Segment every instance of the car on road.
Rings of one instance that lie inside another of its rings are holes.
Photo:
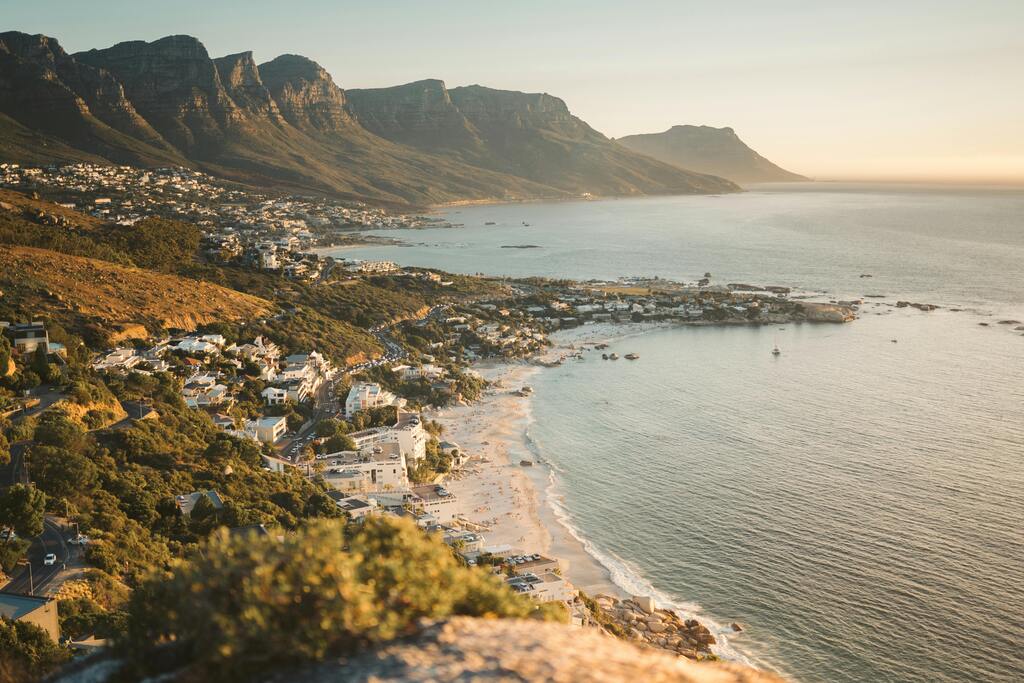
[[[53,553],[49,553],[44,556],[43,564],[46,566],[51,566],[55,564],[57,559],[56,555]]]

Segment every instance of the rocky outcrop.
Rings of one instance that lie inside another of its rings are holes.
[[[805,177],[783,169],[762,156],[745,144],[730,127],[718,128],[706,126],[677,125],[661,133],[644,134],[628,136],[618,139],[618,143],[634,151],[683,168],[724,177],[738,183],[806,181]]]
[[[797,304],[805,315],[805,319],[810,322],[848,322],[856,319],[856,313],[852,307],[836,304],[830,304],[811,302],[797,302]]]
[[[491,620],[458,617],[425,626],[416,636],[396,641],[346,660],[338,660],[310,666],[294,666],[246,679],[256,683],[371,683],[433,683],[439,681],[485,681],[527,683],[619,683],[626,681],[649,683],[783,683],[779,677],[738,665],[722,663],[700,663],[648,650],[643,650],[590,629],[577,629],[550,623],[507,619]],[[118,666],[115,660],[98,658],[84,663],[56,678],[57,683],[106,683],[115,679]]]
[[[284,117],[290,124],[301,131],[321,133],[337,133],[355,125],[346,105],[345,93],[319,64],[305,57],[297,55],[285,54],[259,66],[259,74]]]
[[[259,119],[266,119],[279,124],[283,119],[275,101],[263,83],[257,66],[250,51],[214,59],[214,63],[221,82],[232,101],[250,115]]]
[[[69,154],[73,161],[97,153],[117,162],[168,163],[186,163],[135,110],[117,80],[108,72],[78,63],[64,51],[56,40],[46,36],[7,32],[0,35],[0,112],[31,131],[59,138],[67,143],[62,149],[79,148],[84,154]]]
[[[142,41],[123,42],[106,49],[77,53],[75,57],[79,62],[105,69],[111,73],[122,83],[125,92],[136,108],[164,138],[180,149],[200,157],[210,156],[227,128],[242,121],[242,111],[230,98],[220,80],[218,72],[202,43],[190,36],[174,35],[149,43]]]
[[[449,149],[476,156],[483,152],[482,142],[474,128],[454,103],[443,81],[436,79],[428,79],[395,87],[371,89],[351,89],[347,91],[350,106],[361,124],[375,134],[393,141],[427,149]]]
[[[613,630],[643,645],[667,651],[673,654],[697,660],[712,656],[710,647],[716,644],[716,639],[704,625],[694,619],[684,620],[670,610],[658,609],[652,598],[640,596],[625,600],[601,594],[593,600],[600,613],[598,623],[608,624],[609,620],[617,626]]]

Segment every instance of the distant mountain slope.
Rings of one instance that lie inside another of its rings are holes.
[[[736,191],[734,184],[703,174],[684,171],[622,148],[572,114],[563,100],[547,94],[497,90],[477,85],[447,89],[442,81],[434,79],[388,88],[348,91],[350,105],[361,124],[379,136],[484,168],[557,188],[571,194],[622,195]]]
[[[805,177],[781,168],[763,157],[745,144],[736,134],[732,128],[716,128],[705,126],[677,125],[662,133],[632,135],[617,139],[620,144],[634,151],[683,168],[724,177],[739,183],[806,181]]]
[[[11,129],[30,131],[59,141],[50,151],[58,156],[64,146],[78,151],[68,156],[81,158],[95,155],[117,162],[149,164],[188,164],[185,159],[164,143],[127,100],[120,86],[107,72],[82,65],[66,54],[55,39],[10,32],[0,34],[0,113],[20,125]]]
[[[571,197],[586,192],[598,195],[717,192],[739,189],[727,181],[685,171],[633,153],[617,145],[571,115],[562,101],[548,95],[530,95],[471,86],[448,92],[439,80],[374,91],[353,91],[351,99],[319,64],[299,55],[284,55],[258,66],[248,51],[212,60],[201,42],[191,36],[169,36],[152,42],[130,41],[69,56],[52,37],[9,32],[0,34],[0,154],[5,161],[38,163],[103,159],[145,166],[185,165],[245,183],[394,204],[426,205],[461,200],[504,200]]]

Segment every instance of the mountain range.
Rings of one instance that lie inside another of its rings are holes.
[[[497,90],[475,85],[448,90],[440,80],[427,80],[391,88],[345,91],[316,61],[288,54],[258,65],[249,51],[213,59],[199,40],[178,34],[150,42],[132,41],[69,55],[54,38],[17,32],[0,33],[0,159],[29,164],[99,161],[147,166],[181,165],[251,185],[401,205],[426,205],[458,201],[727,192],[740,190],[734,182],[709,173],[695,172],[633,151],[596,131],[572,113],[562,100],[550,95]]]
[[[715,128],[707,126],[677,125],[662,133],[640,134],[619,138],[616,142],[635,152],[687,169],[728,178],[739,183],[805,181],[809,179],[781,168],[753,150],[740,139],[732,128]]]

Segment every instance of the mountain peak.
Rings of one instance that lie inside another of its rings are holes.
[[[808,179],[781,168],[763,157],[744,143],[730,126],[719,128],[701,125],[675,125],[661,133],[633,135],[618,139],[620,144],[634,151],[686,169],[721,176],[740,183],[799,181]]]
[[[304,56],[293,54],[282,54],[272,60],[259,65],[259,70],[269,88],[281,85],[286,81],[293,82],[300,80],[304,80],[308,82],[329,81],[333,84],[333,80],[326,70],[318,63]]]
[[[258,73],[284,118],[293,126],[307,132],[325,132],[342,130],[351,127],[353,122],[347,108],[345,92],[336,85],[329,73],[315,61],[300,55],[284,54],[258,66]]]

